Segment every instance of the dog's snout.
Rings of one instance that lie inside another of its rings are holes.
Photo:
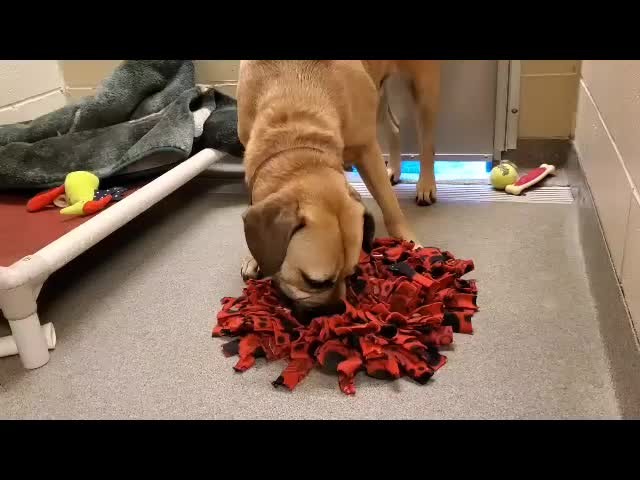
[[[305,312],[304,316],[312,315],[316,316],[325,309],[330,312],[332,309],[339,308],[344,303],[340,300],[344,293],[339,283],[333,280],[328,281],[324,280],[322,289],[313,288],[303,289],[284,281],[280,278],[274,277],[274,285],[283,299],[284,299],[293,312]]]
[[[311,307],[300,304],[296,304],[292,310],[292,312],[297,320],[301,323],[307,325],[315,318],[325,316],[339,315],[345,313],[346,309],[345,302],[338,300],[327,304]]]

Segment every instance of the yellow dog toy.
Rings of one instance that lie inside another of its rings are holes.
[[[96,199],[96,193],[99,186],[99,180],[97,176],[90,172],[86,171],[76,171],[70,173],[66,176],[64,185],[55,188],[46,192],[39,194],[31,199],[27,204],[27,211],[32,212],[41,210],[52,203],[58,206],[64,207],[59,212],[64,215],[86,215],[95,213],[101,210],[115,198],[110,192]]]

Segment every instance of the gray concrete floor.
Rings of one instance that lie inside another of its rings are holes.
[[[616,418],[620,415],[579,240],[576,205],[442,203],[421,209],[408,202],[402,204],[424,244],[437,246],[474,261],[477,269],[469,276],[478,279],[480,312],[474,317],[475,335],[458,335],[447,365],[427,385],[421,386],[404,379],[389,383],[359,375],[356,396],[348,397],[339,392],[336,378],[315,370],[293,393],[273,388],[270,383],[284,367],[283,363],[263,364],[241,375],[231,369],[236,359],[223,357],[220,348],[223,341],[209,337],[221,296],[240,294],[242,286],[238,268],[245,251],[240,214],[247,204],[244,196],[218,195],[219,185],[208,180],[197,180],[186,186],[53,276],[42,291],[41,322],[54,322],[59,341],[48,365],[35,371],[24,371],[17,357],[0,359],[0,418],[203,418],[207,419],[292,418],[334,419],[491,418]],[[384,234],[378,213],[378,235]]]

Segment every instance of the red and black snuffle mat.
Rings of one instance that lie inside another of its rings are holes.
[[[316,366],[338,373],[340,389],[346,394],[355,394],[355,376],[360,371],[379,379],[393,379],[406,376],[423,385],[446,363],[446,357],[439,352],[439,347],[452,344],[454,333],[472,334],[471,316],[478,310],[476,302],[477,290],[475,281],[460,278],[474,268],[473,261],[456,259],[448,252],[429,247],[413,250],[413,243],[390,238],[375,240],[371,254],[362,253],[357,271],[347,282],[347,296],[342,313],[317,317],[306,323],[297,319],[280,297],[270,280],[249,281],[241,297],[224,297],[212,336],[236,337],[222,346],[225,356],[239,355],[239,360],[233,369],[241,373],[254,365],[258,356],[270,360],[286,359],[288,363],[281,375],[273,382],[274,387],[283,385],[292,390]]]

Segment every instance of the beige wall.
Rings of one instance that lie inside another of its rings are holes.
[[[64,94],[64,85],[58,62],[54,60],[44,61],[0,61],[0,124],[6,124],[30,120],[65,105],[66,101]]]
[[[64,60],[60,62],[67,87],[67,93],[70,99],[80,98],[95,93],[95,88],[122,60],[98,61]],[[235,96],[235,87],[238,75],[238,60],[215,60],[203,61],[195,61],[196,75],[196,82],[200,84],[214,85],[227,94]]]
[[[582,75],[579,91],[575,139],[581,162],[592,191],[614,264],[638,331],[640,331],[640,198],[637,188],[640,182],[640,61],[623,61],[585,60],[582,64]]]
[[[519,127],[519,138],[555,138],[566,139],[573,136],[580,65],[580,60],[521,60],[521,85]]]

